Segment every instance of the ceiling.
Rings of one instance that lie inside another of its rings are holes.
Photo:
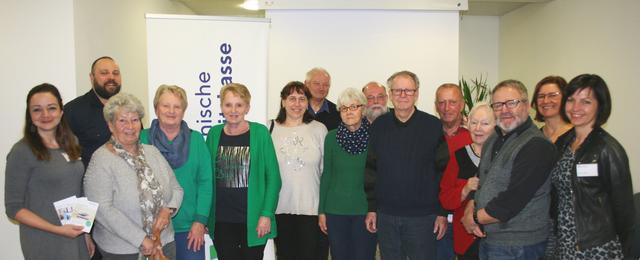
[[[245,1],[243,0],[173,0],[182,3],[194,11],[197,15],[230,16],[261,17],[265,16],[264,10],[253,11],[244,9],[238,6]],[[468,0],[468,10],[461,13],[465,15],[475,15],[500,16],[530,3],[534,3],[547,2],[552,0]]]

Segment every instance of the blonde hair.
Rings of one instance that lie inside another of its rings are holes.
[[[239,96],[245,103],[250,104],[251,96],[250,92],[249,91],[245,85],[237,83],[232,83],[225,85],[220,91],[221,106],[224,101],[225,95],[229,92],[233,93],[235,95]]]
[[[164,85],[160,85],[156,91],[153,101],[153,105],[156,109],[159,102],[160,97],[165,93],[169,93],[173,94],[178,97],[181,101],[182,105],[182,109],[186,110],[188,103],[185,90],[182,88],[176,85],[166,85],[162,84]]]

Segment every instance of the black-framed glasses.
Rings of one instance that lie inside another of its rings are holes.
[[[408,96],[412,96],[416,93],[418,89],[396,89],[392,88],[391,91],[392,94],[396,96],[400,96],[403,92]]]
[[[491,106],[493,110],[499,110],[503,108],[503,106],[505,106],[510,109],[516,108],[519,104],[528,101],[525,99],[516,99],[512,100],[508,100],[503,102],[495,102],[490,105]]]
[[[361,107],[365,106],[361,104],[357,105],[353,104],[355,105],[347,106],[341,106],[339,109],[340,112],[355,111]]]
[[[540,93],[536,96],[537,100],[544,100],[546,98],[553,99],[561,96],[559,91],[554,91],[556,92]]]

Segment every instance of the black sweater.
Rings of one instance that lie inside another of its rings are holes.
[[[370,144],[366,166],[365,190],[367,190],[370,212],[376,211],[393,216],[425,216],[433,214],[444,214],[438,198],[440,179],[448,158],[448,154],[441,123],[436,117],[416,109],[412,116],[404,123],[398,120],[393,113],[386,113],[375,120],[371,128]]]

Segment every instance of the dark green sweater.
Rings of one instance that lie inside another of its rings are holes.
[[[320,191],[319,214],[362,215],[367,214],[367,202],[364,190],[364,172],[367,152],[355,155],[350,154],[343,150],[337,142],[335,129],[327,133],[325,140],[324,149],[324,162],[323,173],[321,178]]]

